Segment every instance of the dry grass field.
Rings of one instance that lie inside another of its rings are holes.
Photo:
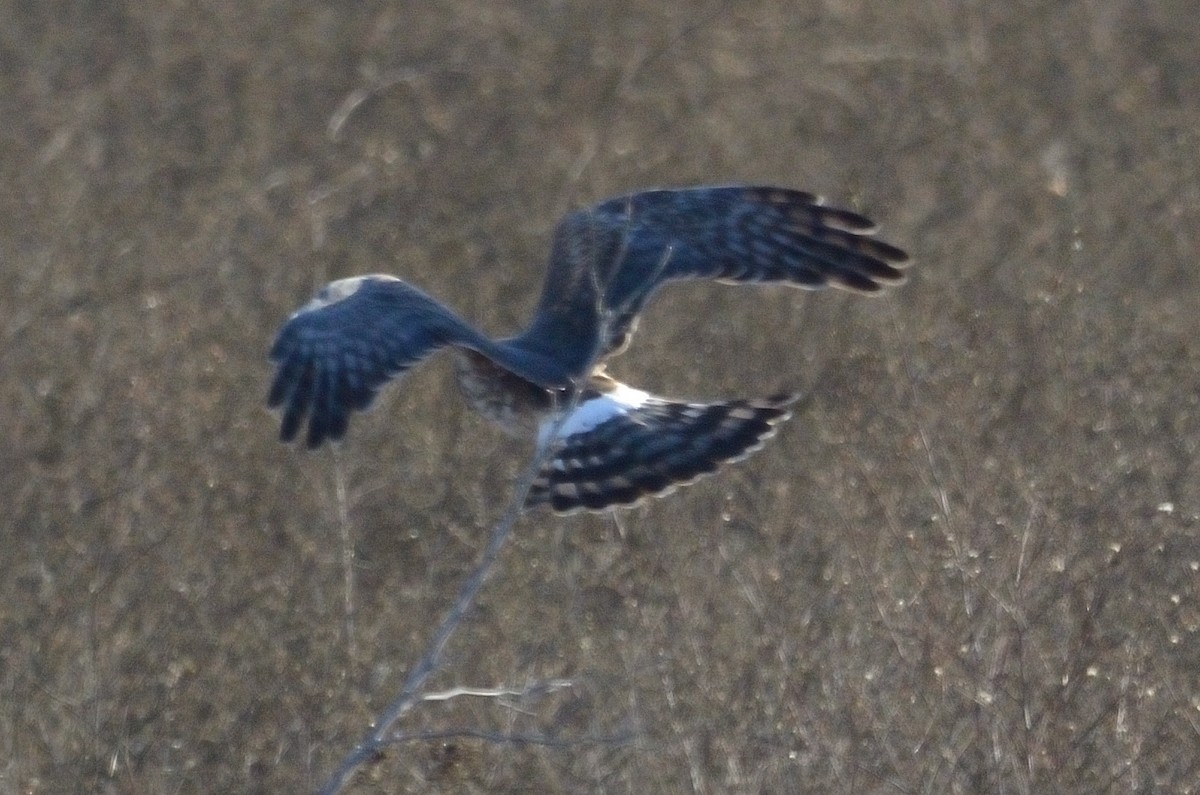
[[[444,358],[414,371],[354,423],[346,445],[314,454],[278,443],[278,420],[266,410],[267,348],[285,317],[328,279],[378,270],[403,275],[497,335],[517,330],[533,308],[555,220],[568,209],[635,188],[756,181],[809,189],[868,214],[917,259],[909,283],[885,298],[693,284],[662,292],[614,374],[640,387],[695,398],[808,391],[797,415],[757,456],[664,499],[612,516],[524,515],[427,689],[508,689],[423,701],[397,725],[407,737],[352,781],[346,792],[1200,793],[1200,19],[1192,2],[754,0],[720,3],[529,1],[105,3],[0,0],[0,722],[0,793],[303,793],[318,789],[397,691],[475,563],[531,451],[464,408]]]

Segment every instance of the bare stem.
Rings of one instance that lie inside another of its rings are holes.
[[[605,281],[599,278],[598,263],[593,263],[591,274],[598,304],[600,326],[597,343],[578,382],[574,384],[566,405],[557,412],[556,421],[537,448],[532,459],[519,480],[502,517],[491,529],[487,544],[477,565],[463,585],[449,612],[442,620],[424,654],[410,672],[398,696],[377,719],[368,733],[344,758],[334,774],[319,791],[319,795],[337,795],[361,765],[381,758],[384,748],[396,740],[392,730],[397,721],[423,699],[422,688],[431,675],[438,669],[446,645],[459,628],[483,586],[494,569],[500,553],[524,507],[532,484],[553,452],[560,429],[577,407],[594,367],[608,349],[613,326],[642,296],[630,296],[629,304],[614,308],[605,306]],[[673,247],[666,246],[651,282],[665,269],[673,253]],[[622,247],[615,270],[619,269],[626,252]]]

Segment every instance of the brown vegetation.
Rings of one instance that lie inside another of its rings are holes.
[[[276,442],[277,422],[265,409],[266,352],[278,323],[326,279],[379,270],[404,275],[496,333],[515,329],[530,311],[554,221],[569,207],[642,186],[745,181],[809,188],[864,209],[918,259],[910,283],[885,300],[711,286],[676,288],[657,300],[615,373],[636,385],[682,396],[759,395],[810,387],[806,408],[754,459],[620,518],[525,516],[430,687],[516,688],[521,694],[425,702],[400,727],[441,737],[404,743],[357,779],[351,791],[1188,792],[1200,791],[1200,276],[1199,22],[1190,3],[791,3],[523,2],[444,0],[429,3],[8,3],[0,33],[0,413],[5,444],[0,453],[0,792],[301,792],[317,788],[400,685],[478,554],[529,451],[463,410],[441,361],[413,373],[355,425],[340,452],[312,455]]]

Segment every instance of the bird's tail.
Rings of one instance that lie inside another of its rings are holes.
[[[790,415],[790,407],[797,395],[781,395],[759,400],[734,400],[711,403],[673,402],[623,387],[624,391],[585,398],[561,426],[555,445],[530,490],[525,507],[548,503],[556,512],[595,511],[633,505],[648,497],[665,494],[716,470],[722,463],[740,460],[758,449]]]

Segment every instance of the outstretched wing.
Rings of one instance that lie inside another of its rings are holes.
[[[759,448],[790,415],[789,406],[796,398],[790,394],[761,400],[737,400],[714,403],[687,403],[668,401],[619,384],[610,394],[588,396],[562,424],[553,453],[532,484],[525,506],[548,504],[557,512],[568,513],[583,509],[596,511],[635,504],[645,498],[660,495],[717,470],[724,463],[742,459]],[[549,420],[543,435],[550,430]]]
[[[714,279],[733,283],[776,282],[813,290],[829,286],[871,294],[903,281],[908,255],[898,248],[872,237],[876,227],[870,220],[851,211],[825,206],[813,194],[780,188],[732,186],[647,191],[605,201],[590,209],[569,214],[558,225],[543,293],[531,326],[513,342],[521,347],[555,356],[578,378],[588,363],[620,346],[630,333],[631,325],[651,294],[663,283],[677,279]]]
[[[268,397],[268,406],[283,409],[280,437],[286,442],[295,439],[307,418],[307,446],[314,449],[328,439],[336,440],[345,436],[351,411],[367,409],[382,384],[401,374],[442,345],[459,344],[487,351],[491,343],[440,303],[410,285],[391,276],[377,275],[338,280],[324,287],[314,299],[291,316],[280,331],[269,354],[277,369]]]

